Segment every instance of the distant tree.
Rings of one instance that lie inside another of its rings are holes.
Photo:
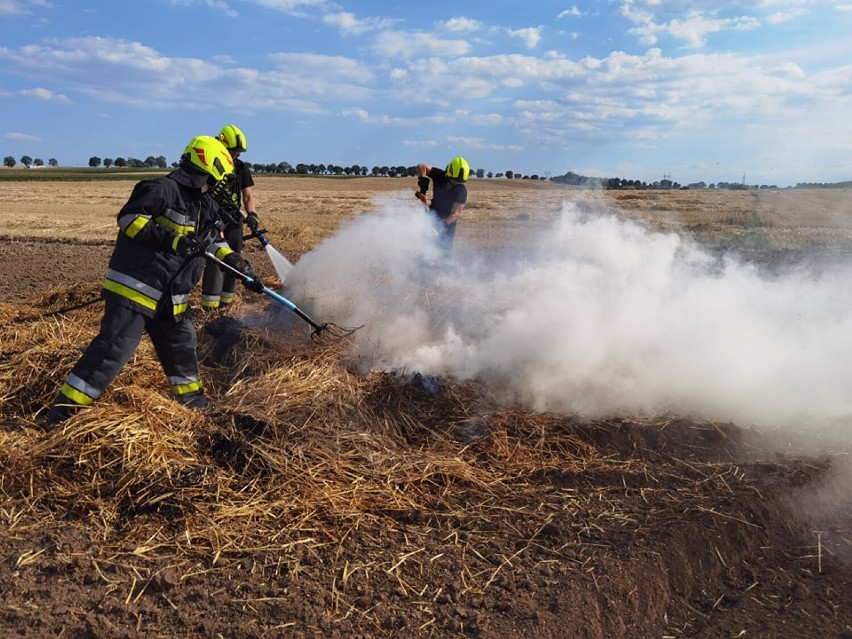
[[[505,177],[508,179],[513,179],[514,175],[514,172],[510,170],[509,170],[505,172]]]
[[[89,158],[88,165],[89,167],[94,168],[101,166],[102,161],[100,157],[94,156],[93,156]]]
[[[4,166],[11,168],[15,166],[17,162],[13,156],[6,156],[4,159]]]
[[[49,166],[52,167],[57,167],[58,165],[58,161],[54,158],[50,158],[48,161]]]
[[[166,158],[163,155],[155,157],[153,156],[148,156],[143,163],[144,167],[149,168],[166,168],[167,164]]]
[[[278,172],[285,174],[291,172],[292,166],[287,162],[279,162],[276,166]]]
[[[477,169],[475,173],[476,177],[481,179],[482,178],[485,176],[485,172],[484,169]]]
[[[111,167],[113,164],[113,159],[109,158],[104,158],[103,161],[103,166],[107,168]]]
[[[127,166],[127,161],[122,157],[117,157],[114,161],[114,165],[119,168],[123,168]]]
[[[29,168],[32,163],[32,158],[29,156],[25,155],[20,158],[20,162],[25,166]]]
[[[40,158],[35,158],[33,162],[34,166],[43,167],[44,165],[44,161]]]

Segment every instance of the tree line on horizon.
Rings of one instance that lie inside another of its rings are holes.
[[[496,173],[482,169],[472,170],[470,175],[480,178],[522,179],[546,181],[567,185],[610,190],[632,189],[639,190],[723,189],[730,190],[777,189],[778,185],[748,185],[744,183],[717,182],[708,184],[703,181],[683,185],[666,177],[658,181],[648,182],[636,179],[588,177],[569,171],[559,176],[540,176],[536,174],[526,175],[510,170]],[[244,162],[252,172],[259,174],[396,177],[415,177],[415,166],[375,166],[371,168],[361,165],[342,166],[333,164],[309,164],[299,163],[294,166],[287,162],[271,163],[267,164]],[[148,168],[167,169],[169,165],[165,156],[149,156],[144,160],[129,157],[103,158],[92,156],[88,161],[89,168]],[[852,180],[833,183],[797,183],[795,188],[839,188],[852,187]],[[23,155],[19,162],[27,168],[45,166],[43,159]],[[18,161],[12,156],[5,156],[3,166],[14,169]],[[50,157],[46,166],[58,167],[58,160]],[[172,162],[170,166],[176,168],[179,162]]]
[[[244,162],[254,173],[269,174],[355,176],[396,177],[415,177],[415,166],[373,166],[372,168],[362,165],[343,166],[334,164],[308,164],[300,163],[293,166],[289,162],[267,163],[269,164]],[[88,159],[89,168],[154,168],[165,169],[169,167],[168,159],[162,156],[149,156],[144,160],[129,157],[105,158],[93,156]],[[502,172],[487,172],[483,169],[471,169],[471,175],[480,178],[495,178],[547,180],[535,174],[526,175],[509,170]],[[20,162],[28,168],[44,166],[44,160],[25,155],[20,158]],[[17,165],[17,160],[11,156],[5,156],[3,165],[12,168]],[[49,161],[49,166],[55,167],[59,164],[52,157]],[[178,167],[178,162],[172,162],[170,166],[174,168]]]

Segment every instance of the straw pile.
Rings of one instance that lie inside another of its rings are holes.
[[[617,418],[591,423],[579,416],[536,414],[496,404],[477,383],[376,371],[363,378],[347,368],[345,341],[323,347],[309,340],[307,327],[295,323],[285,330],[253,320],[253,329],[236,318],[263,318],[268,312],[261,300],[239,301],[228,317],[195,316],[205,386],[215,409],[204,413],[188,410],[169,400],[164,377],[147,338],[99,403],[51,431],[37,425],[40,415],[97,329],[102,304],[54,315],[50,312],[97,297],[97,285],[85,290],[55,290],[26,304],[0,306],[0,465],[4,469],[0,489],[7,529],[19,532],[74,525],[88,531],[100,572],[112,567],[111,583],[130,582],[128,601],[141,595],[137,581],[157,574],[167,565],[183,578],[246,558],[276,575],[284,564],[297,571],[322,557],[333,598],[324,604],[343,615],[373,579],[390,580],[401,593],[437,593],[445,586],[430,582],[427,570],[445,566],[459,592],[484,592],[500,581],[524,555],[581,569],[595,557],[624,552],[644,537],[691,512],[708,521],[707,536],[714,535],[714,524],[726,521],[715,499],[747,482],[728,454],[739,447],[733,427],[669,418],[645,421]],[[350,542],[359,552],[357,559],[346,550]]]

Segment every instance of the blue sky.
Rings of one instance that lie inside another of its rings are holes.
[[[551,176],[568,172],[654,181],[666,175],[683,184],[695,181],[785,185],[852,180],[852,2],[683,0],[526,1],[407,2],[292,0],[0,0],[0,156],[55,158],[61,166],[86,165],[90,156],[177,159],[188,140],[197,134],[215,134],[228,122],[243,128],[249,142],[246,161],[398,166],[422,162],[442,166],[456,154],[465,156],[474,169]]]

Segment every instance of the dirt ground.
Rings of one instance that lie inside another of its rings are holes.
[[[188,437],[180,473],[136,483],[134,508],[116,503],[133,456],[129,451],[91,453],[83,444],[105,423],[85,422],[63,434],[40,430],[36,413],[67,372],[65,362],[40,351],[41,335],[72,333],[59,317],[33,323],[26,319],[95,296],[113,245],[115,212],[134,183],[3,183],[0,189],[0,212],[4,225],[0,254],[0,306],[7,320],[0,341],[0,621],[0,637],[138,638],[385,637],[781,638],[804,637],[852,639],[852,500],[848,447],[817,455],[802,453],[793,437],[784,453],[764,446],[763,434],[746,427],[668,414],[649,420],[621,414],[591,421],[578,415],[543,415],[487,403],[487,390],[466,384],[387,375],[360,380],[334,368],[328,379],[347,381],[290,406],[290,414],[272,416],[243,410],[188,423],[169,437]],[[852,244],[852,214],[848,192],[630,192],[600,196],[544,184],[479,181],[471,186],[471,204],[460,228],[459,248],[522,246],[523,231],[553,221],[566,198],[589,208],[604,206],[657,227],[689,234],[720,250],[735,250],[766,265],[847,252]],[[405,189],[397,179],[344,180],[259,178],[257,190],[260,214],[277,248],[294,261],[357,212],[371,209],[373,194]],[[128,410],[121,424],[159,415],[159,399],[129,377],[115,393],[114,410]],[[214,361],[225,320],[197,317],[205,374],[215,384],[231,383]],[[225,476],[254,500],[276,494],[258,513],[248,503],[211,525]],[[100,316],[96,305],[68,314],[83,333],[91,334]],[[333,468],[342,481],[320,499],[304,489]],[[326,450],[333,440],[336,461],[275,456],[281,451]],[[16,384],[35,361],[52,369],[50,379]],[[275,274],[257,246],[245,254],[265,278]],[[802,516],[803,505],[819,501],[821,516]],[[376,482],[372,501],[355,489]],[[69,362],[86,339],[68,345]],[[232,534],[235,519],[244,520],[244,534]],[[294,349],[292,363],[310,357]],[[143,353],[133,366],[150,366]],[[324,409],[335,419],[318,421]],[[51,493],[38,485],[50,478]]]

